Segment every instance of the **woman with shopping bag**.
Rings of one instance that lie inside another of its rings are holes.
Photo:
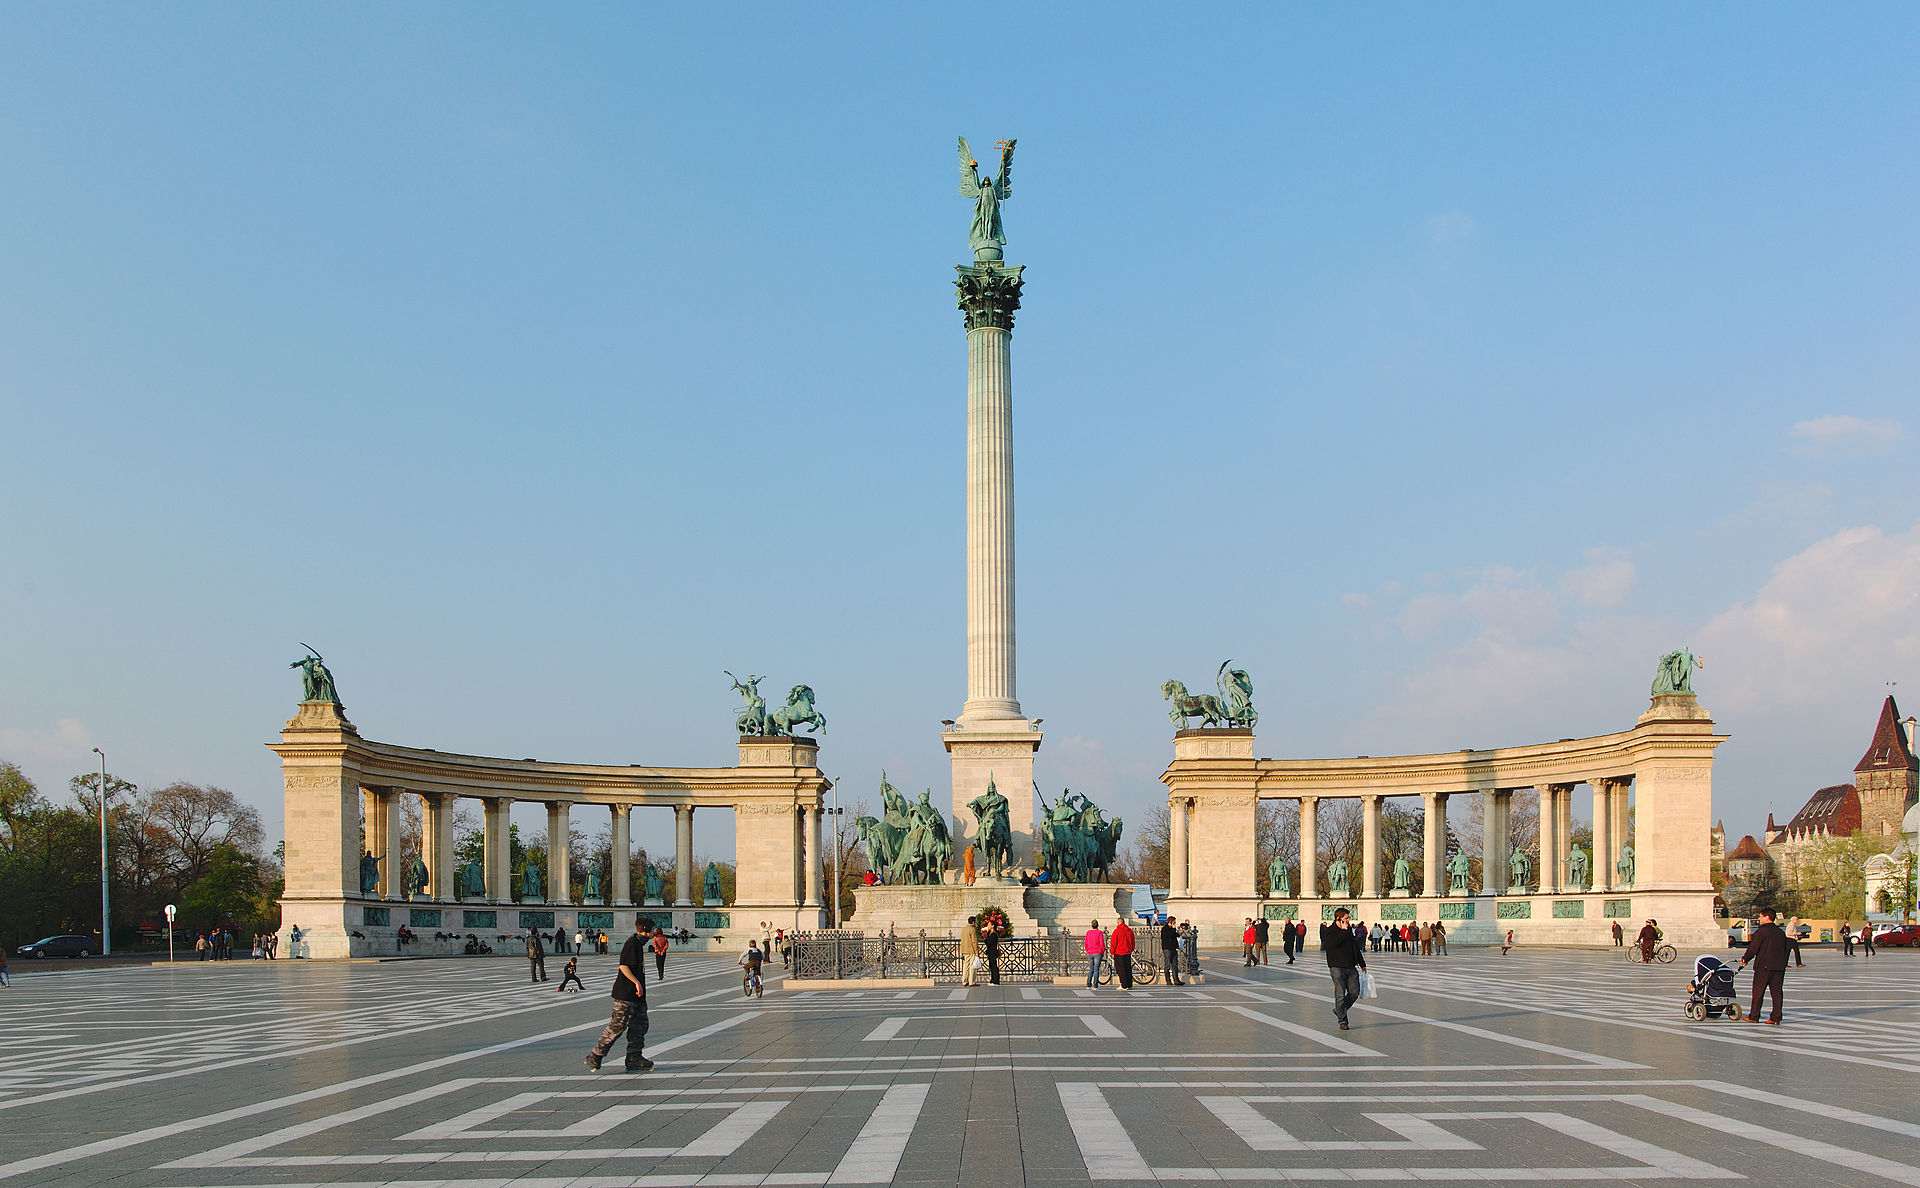
[[[1361,947],[1351,928],[1349,910],[1343,907],[1337,910],[1332,925],[1322,924],[1320,931],[1320,941],[1334,986],[1334,1010],[1340,1030],[1349,1030],[1348,1010],[1361,995],[1361,977],[1367,967]]]

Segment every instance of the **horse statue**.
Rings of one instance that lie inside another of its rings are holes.
[[[1003,795],[999,794],[990,775],[988,790],[970,802],[968,807],[978,821],[978,843],[989,876],[997,877],[1012,864],[1012,846],[1009,822],[1009,802]]]
[[[1222,663],[1216,675],[1216,684],[1220,691],[1221,700],[1229,726],[1236,726],[1250,729],[1257,724],[1258,714],[1251,702],[1253,688],[1250,677],[1244,669],[1229,668],[1230,660]]]
[[[869,868],[891,882],[901,842],[904,838],[904,832],[888,826],[880,820],[870,815],[860,815],[855,818],[854,827],[867,856]]]
[[[1095,863],[1101,883],[1109,880],[1110,868],[1117,854],[1118,843],[1123,831],[1123,819],[1117,815],[1110,820],[1097,823],[1094,830],[1097,851]]]
[[[1190,694],[1184,684],[1177,680],[1167,680],[1162,686],[1163,699],[1173,702],[1169,714],[1170,719],[1178,728],[1187,729],[1186,718],[1201,717],[1201,728],[1213,726],[1227,727],[1232,723],[1219,697],[1209,694]]]
[[[813,689],[801,683],[790,690],[785,706],[766,713],[764,733],[769,736],[791,736],[795,726],[806,724],[810,733],[825,733],[826,718],[815,709]]]

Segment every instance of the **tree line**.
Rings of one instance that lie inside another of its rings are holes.
[[[225,925],[244,935],[277,928],[284,877],[278,853],[264,851],[260,813],[223,788],[178,782],[147,790],[114,777],[106,783],[108,872],[115,949],[131,948],[144,937],[165,944],[165,904],[178,906],[177,928],[197,933]],[[64,799],[50,799],[13,763],[0,760],[0,937],[9,948],[59,932],[97,936],[100,928],[100,772],[73,776]]]

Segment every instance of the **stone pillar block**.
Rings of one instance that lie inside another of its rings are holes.
[[[692,908],[693,868],[693,820],[694,806],[688,802],[675,806],[676,841],[675,846],[675,907]]]
[[[1014,718],[982,721],[968,725],[958,723],[942,732],[942,742],[949,755],[952,778],[950,829],[953,835],[956,855],[963,854],[968,845],[978,845],[978,823],[967,804],[985,793],[990,779],[999,793],[1007,798],[1014,868],[1038,866],[1034,825],[1037,813],[1033,777],[1035,755],[1043,742],[1043,734],[1025,719]]]
[[[1189,892],[1189,843],[1188,818],[1191,808],[1191,801],[1188,797],[1170,797],[1169,866],[1169,894],[1171,898],[1185,897]]]
[[[612,902],[615,906],[632,906],[631,867],[631,805],[615,804],[610,806],[611,860],[611,878]]]

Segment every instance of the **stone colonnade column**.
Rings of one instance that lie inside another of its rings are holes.
[[[452,815],[453,797],[445,793],[427,793],[422,795],[422,859],[428,869],[428,897],[438,901],[451,901],[456,897],[452,873],[453,861]]]
[[[379,890],[382,898],[395,901],[403,898],[407,871],[401,863],[405,829],[404,804],[405,789],[390,786],[382,791],[382,807],[383,861],[380,868],[381,878]]]
[[[1174,797],[1170,802],[1169,897],[1183,897],[1187,895],[1189,886],[1188,867],[1188,814],[1191,800],[1184,797]]]
[[[1612,816],[1611,840],[1616,859],[1621,848],[1633,842],[1629,802],[1633,776],[1624,779],[1610,782],[1610,797]]]
[[[609,806],[610,811],[611,853],[611,895],[608,902],[616,906],[632,906],[631,873],[631,804],[614,804]]]
[[[805,865],[804,892],[804,906],[816,908],[820,905],[822,896],[822,812],[818,805],[810,807],[803,806],[802,811],[805,823],[803,861]]]
[[[1572,875],[1570,857],[1572,842],[1572,784],[1554,785],[1555,823],[1555,836],[1558,843],[1555,858],[1556,886],[1562,890],[1572,890]]]
[[[1317,796],[1300,796],[1300,883],[1296,894],[1302,898],[1317,898]]]
[[[1481,894],[1496,895],[1504,890],[1507,852],[1501,793],[1497,790],[1488,790],[1483,793],[1483,834],[1482,841],[1483,863]]]
[[[1538,788],[1539,798],[1538,830],[1539,851],[1538,888],[1543,893],[1557,893],[1560,888],[1559,865],[1557,857],[1564,847],[1564,840],[1558,833],[1558,815],[1556,809],[1559,789],[1557,785],[1542,785]]]
[[[570,870],[570,804],[564,801],[547,802],[548,819],[547,838],[547,903],[564,905],[571,903]]]
[[[1597,891],[1611,891],[1613,886],[1615,856],[1611,839],[1611,817],[1610,790],[1613,781],[1597,779],[1589,782],[1594,795],[1593,816],[1594,857],[1593,889]]]
[[[497,903],[511,902],[512,896],[509,885],[511,870],[510,839],[510,811],[512,800],[502,797],[489,797],[484,799],[483,849],[483,866],[486,898]]]
[[[1424,833],[1423,856],[1423,897],[1438,897],[1443,891],[1446,884],[1444,875],[1447,795],[1439,793],[1422,793],[1424,811],[1423,815]]]
[[[1362,797],[1363,802],[1362,875],[1360,895],[1364,897],[1377,898],[1381,895],[1380,879],[1379,831],[1381,796],[1377,794],[1367,794]]]
[[[675,805],[676,837],[675,841],[676,871],[674,907],[692,907],[693,806],[689,802]]]

